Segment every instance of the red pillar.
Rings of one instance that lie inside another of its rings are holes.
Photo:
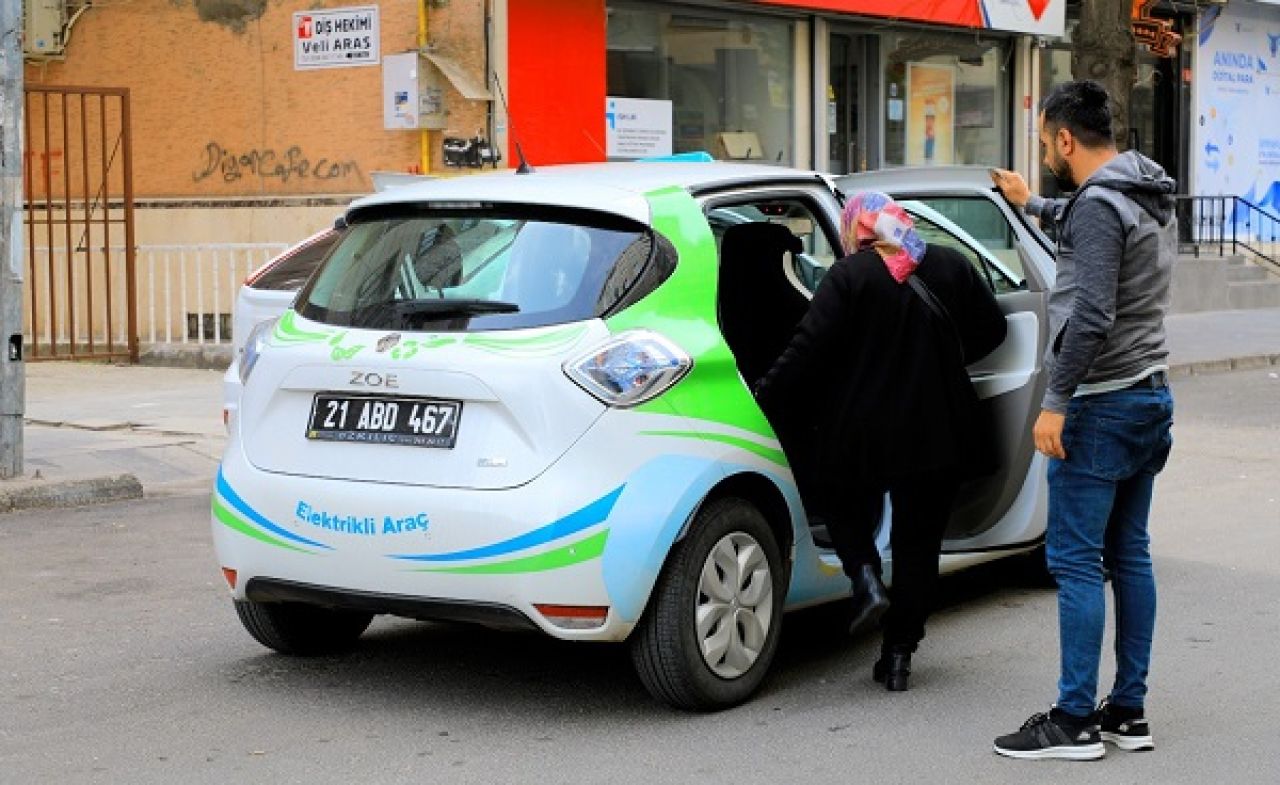
[[[515,144],[518,140],[525,156],[531,165],[605,160],[606,17],[604,0],[508,0],[508,98],[510,105],[509,149],[505,157],[513,167],[517,161]]]

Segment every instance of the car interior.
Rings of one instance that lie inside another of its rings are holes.
[[[804,243],[785,224],[766,222],[735,223],[724,229],[720,245],[719,317],[725,340],[734,355],[740,372],[748,387],[753,387],[785,349],[800,321],[807,311],[809,300],[796,286],[787,271],[794,269],[804,249]],[[789,459],[802,497],[811,494],[802,458],[812,453],[810,431],[798,422],[789,422],[775,413],[771,421]],[[810,518],[811,530],[816,542],[825,547],[831,546],[825,528],[820,519]]]
[[[784,349],[807,309],[809,298],[836,255],[810,210],[798,198],[715,206],[707,214],[720,245],[720,285],[718,303],[721,328],[747,387],[752,387]],[[982,212],[986,205],[945,198],[938,206],[977,226],[994,250],[978,250],[964,232],[930,202],[905,202],[927,241],[953,247],[974,264],[997,296],[1026,293],[1028,286],[1014,238],[998,214],[992,216]],[[1007,504],[1002,475],[996,475],[967,484],[948,530],[952,536],[978,533],[993,519],[992,510]],[[783,415],[774,411],[770,419],[789,459],[803,499],[812,496],[802,458],[811,454],[812,434],[797,424],[777,420]],[[810,529],[819,546],[831,545],[822,519],[811,518]],[[984,403],[996,409],[1022,405],[1008,395]]]
[[[808,301],[786,276],[787,254],[799,254],[802,249],[801,241],[782,224],[753,222],[728,226],[721,241],[719,313],[722,330],[745,382],[750,387],[767,372],[772,363],[783,351],[808,307]]]

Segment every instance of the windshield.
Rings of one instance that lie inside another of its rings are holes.
[[[297,299],[298,312],[307,318],[333,325],[377,329],[449,331],[474,331],[542,326],[605,316],[637,300],[663,280],[674,266],[674,248],[642,225],[589,212],[506,209],[428,210],[392,207],[392,212],[359,217]]]

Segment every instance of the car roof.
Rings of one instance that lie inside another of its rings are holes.
[[[874,189],[884,191],[900,190],[906,188],[917,190],[933,188],[952,188],[956,187],[989,189],[993,187],[989,174],[990,167],[964,165],[916,166],[890,168],[839,176],[834,179],[841,190],[847,193],[865,189]]]
[[[743,182],[760,183],[806,180],[816,181],[818,175],[811,171],[774,166],[725,162],[649,162],[638,161],[542,166],[527,175],[504,171],[460,177],[427,179],[403,185],[357,200],[348,208],[347,217],[353,221],[355,214],[387,205],[440,201],[455,202],[475,201],[559,206],[608,212],[644,223],[649,223],[650,211],[645,194],[662,188],[677,187],[689,190],[711,189]]]

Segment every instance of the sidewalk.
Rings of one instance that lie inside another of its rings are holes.
[[[0,481],[0,513],[14,509],[61,506],[154,495],[197,492],[211,488],[225,439],[222,417],[221,371],[138,366],[56,363],[29,363],[27,377],[24,479]],[[1280,373],[1280,308],[1176,314],[1166,319],[1173,377],[1272,366]]]
[[[24,478],[0,481],[0,513],[18,509],[71,506],[79,504],[210,489],[224,443],[221,371],[50,362],[28,364],[24,432]]]

